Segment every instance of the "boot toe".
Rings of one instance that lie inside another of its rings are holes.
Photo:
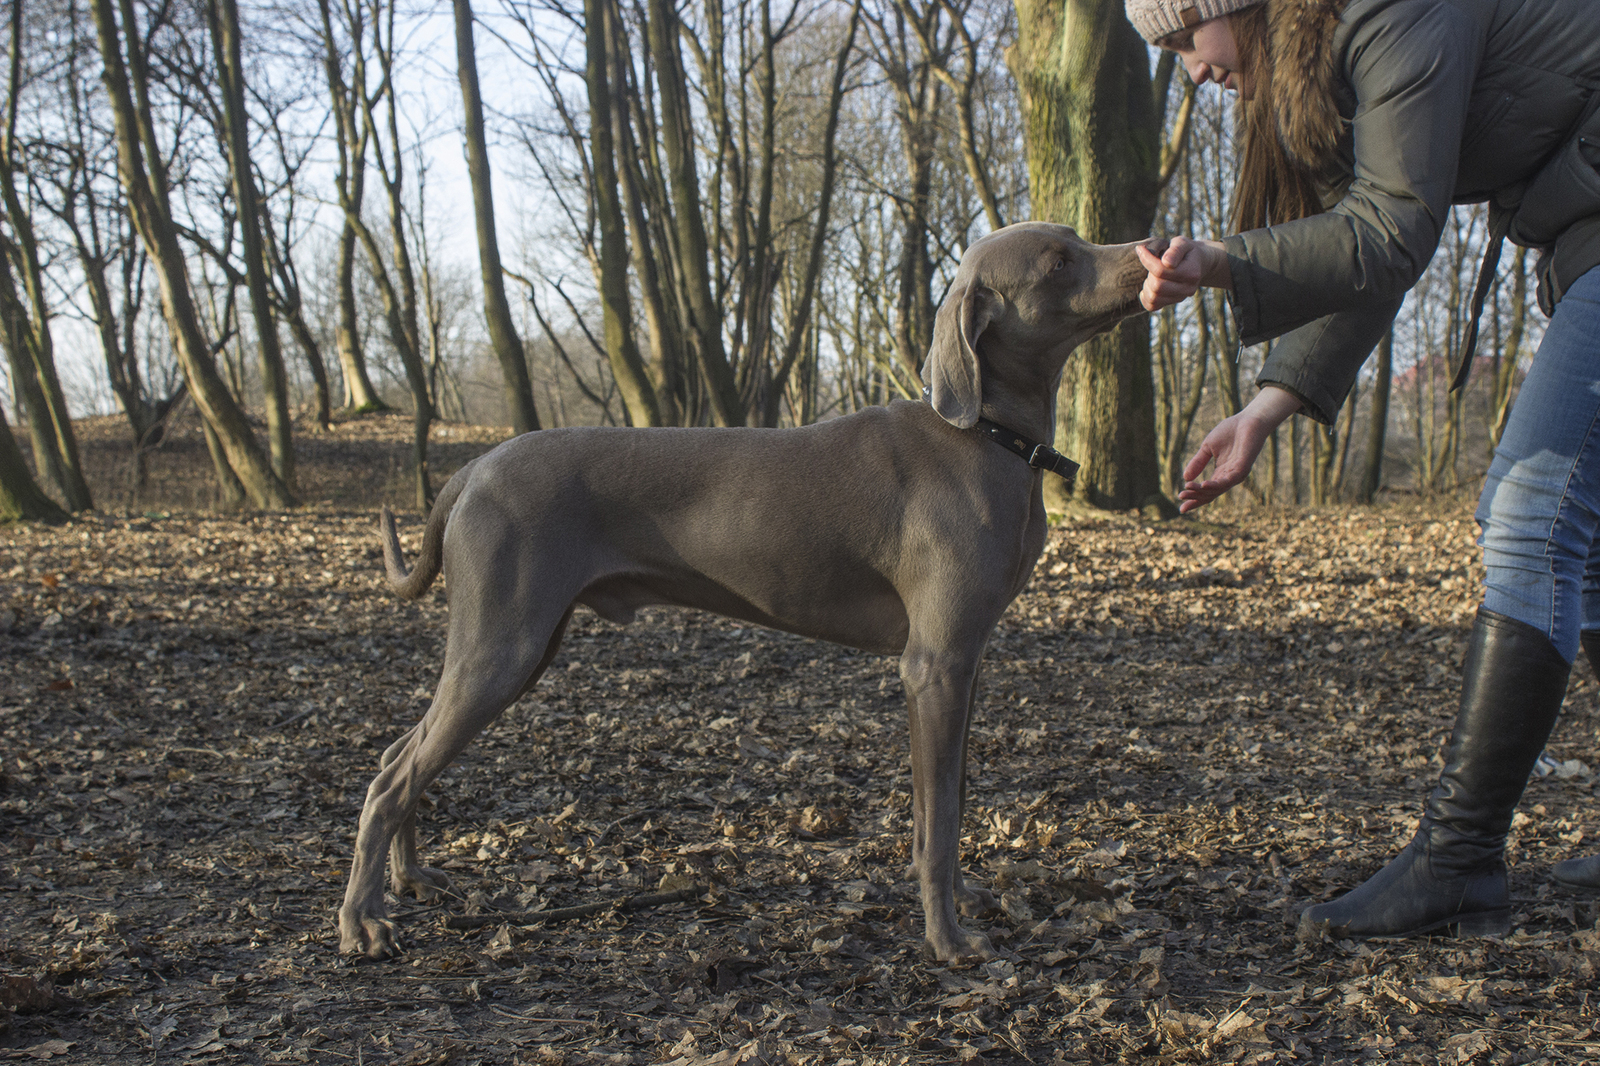
[[[1300,915],[1296,930],[1296,939],[1302,942],[1316,942],[1326,937],[1333,939],[1346,939],[1345,929],[1338,923],[1338,915],[1334,913],[1334,904],[1318,904],[1307,908]]]
[[[1468,936],[1503,936],[1510,931],[1510,900],[1504,864],[1497,860],[1482,869],[1447,877],[1435,872],[1426,831],[1420,831],[1410,844],[1392,861],[1357,888],[1334,900],[1308,907],[1301,915],[1296,936],[1302,940],[1379,938],[1388,939],[1435,933]]]
[[[1565,887],[1593,892],[1600,892],[1600,856],[1587,856],[1566,860],[1556,864],[1552,869],[1553,880]]]

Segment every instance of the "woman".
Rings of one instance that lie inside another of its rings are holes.
[[[1190,296],[1202,285],[1227,289],[1244,344],[1279,338],[1257,379],[1262,389],[1245,409],[1214,428],[1186,468],[1181,508],[1192,511],[1242,481],[1274,428],[1297,410],[1326,423],[1338,412],[1359,370],[1435,251],[1451,203],[1490,201],[1492,245],[1478,292],[1486,291],[1502,236],[1541,250],[1539,301],[1551,318],[1486,480],[1477,512],[1487,580],[1466,657],[1459,715],[1445,753],[1445,766],[1411,844],[1363,886],[1301,915],[1302,934],[1394,936],[1453,928],[1465,934],[1505,934],[1511,926],[1503,848],[1512,813],[1559,712],[1571,663],[1581,645],[1600,658],[1600,239],[1600,37],[1591,0],[1125,0],[1129,19],[1148,41],[1176,50],[1196,82],[1214,81],[1240,93],[1244,135],[1233,235],[1221,242],[1175,239],[1159,258],[1145,251],[1144,306],[1153,311]],[[1570,885],[1600,889],[1600,857],[1561,862],[1555,876]]]

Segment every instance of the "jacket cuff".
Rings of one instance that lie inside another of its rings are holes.
[[[1279,342],[1271,347],[1256,380],[1258,386],[1270,384],[1286,389],[1302,400],[1302,412],[1317,422],[1330,425],[1343,404],[1349,383],[1342,390],[1336,385],[1329,387],[1327,368],[1318,360],[1306,358],[1307,353],[1314,352],[1327,340],[1329,327],[1336,320],[1332,316],[1309,325],[1291,335],[1296,343]]]
[[[1332,419],[1326,417],[1307,396],[1290,384],[1269,378],[1264,370],[1256,379],[1257,388],[1263,388],[1270,385],[1281,389],[1289,393],[1301,402],[1301,409],[1296,413],[1305,415],[1322,424],[1332,424]]]

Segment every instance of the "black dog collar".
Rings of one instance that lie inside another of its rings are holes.
[[[1030,467],[1054,473],[1065,481],[1069,490],[1073,487],[1080,465],[1049,446],[985,418],[979,418],[975,428],[989,438],[1025,460]],[[931,387],[925,387],[923,391],[924,400],[931,403]]]
[[[975,427],[992,440],[1026,460],[1031,467],[1048,471],[1062,477],[1069,489],[1073,488],[1080,465],[1049,446],[1035,441],[1012,430],[989,420],[980,418]]]

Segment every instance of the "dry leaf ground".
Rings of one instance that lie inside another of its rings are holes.
[[[1516,931],[1504,940],[1297,944],[1292,927],[1301,908],[1357,884],[1407,838],[1436,768],[1478,580],[1466,506],[1400,507],[1152,524],[1118,516],[1064,526],[992,642],[973,738],[966,864],[1003,897],[1004,912],[982,920],[1004,957],[967,968],[924,963],[915,890],[906,881],[910,774],[895,662],[700,615],[656,609],[625,630],[581,615],[551,672],[447,772],[422,820],[424,852],[455,879],[444,906],[395,903],[410,952],[394,963],[340,960],[333,925],[360,802],[380,752],[424,710],[443,648],[444,594],[407,606],[384,591],[368,500],[352,487],[343,506],[246,517],[108,510],[60,527],[0,531],[0,977],[0,1058],[63,1062],[816,1064],[1186,1062],[1580,1063],[1600,1057],[1593,989],[1600,948],[1596,904],[1550,885],[1547,864],[1600,844],[1595,676],[1580,664],[1551,751],[1563,769],[1531,783],[1512,841]],[[706,890],[688,901],[542,926],[518,916],[693,884]],[[354,469],[378,461],[349,441],[338,462]]]

